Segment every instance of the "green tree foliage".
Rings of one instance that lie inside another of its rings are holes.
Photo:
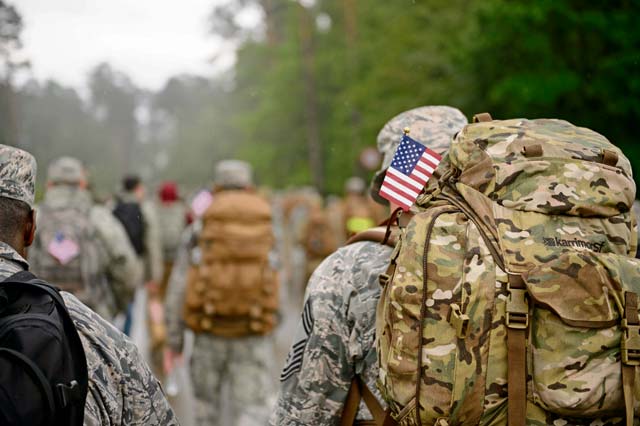
[[[468,103],[472,110],[490,110],[496,117],[557,117],[597,130],[624,149],[636,168],[640,168],[640,148],[636,142],[635,130],[640,114],[640,34],[637,15],[640,1],[597,1],[587,2],[563,0],[519,1],[493,0],[478,6],[476,25],[471,34],[468,51],[469,74],[479,76],[470,81],[469,91],[473,94]]]
[[[598,130],[625,150],[636,166],[640,168],[640,149],[635,142],[635,124],[640,118],[640,29],[636,15],[640,0],[582,2],[575,0],[408,0],[386,1],[342,0],[227,0],[214,3],[210,17],[211,31],[236,48],[236,62],[229,72],[210,79],[182,75],[170,79],[163,89],[154,93],[139,91],[125,75],[102,63],[92,71],[89,80],[89,99],[83,100],[74,91],[52,83],[25,86],[18,95],[21,102],[20,139],[45,159],[68,152],[82,154],[95,171],[99,185],[112,185],[123,171],[137,171],[153,181],[170,178],[192,187],[208,184],[216,160],[235,156],[252,162],[260,183],[281,187],[315,184],[327,193],[340,193],[345,179],[351,175],[370,176],[356,161],[362,148],[374,146],[377,133],[387,120],[406,109],[422,105],[448,104],[458,107],[468,115],[488,110],[497,118],[524,117],[558,117]],[[240,17],[259,16],[258,25],[249,25]]]

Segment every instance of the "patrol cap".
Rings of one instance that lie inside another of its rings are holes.
[[[35,193],[35,183],[37,171],[37,164],[35,158],[29,153],[23,150],[13,147],[5,145],[0,145],[0,197],[4,197],[21,201],[26,203],[33,208]]]
[[[80,160],[68,156],[64,156],[58,158],[50,163],[47,173],[47,178],[48,182],[56,184],[77,184],[86,178],[85,170]]]
[[[382,166],[372,181],[371,195],[377,201],[385,204],[389,203],[378,195],[378,191],[384,177],[386,169],[390,166],[396,150],[401,140],[405,128],[409,128],[409,136],[419,142],[442,155],[448,150],[453,137],[458,132],[469,122],[463,113],[456,108],[448,106],[423,106],[400,113],[387,122],[377,136],[377,148],[383,156]]]
[[[249,163],[238,160],[224,160],[217,163],[215,170],[214,182],[215,184],[224,188],[245,188],[253,185],[252,172],[252,168]]]

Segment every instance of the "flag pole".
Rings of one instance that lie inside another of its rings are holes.
[[[406,127],[403,129],[404,135],[409,135],[410,131],[410,128],[408,127]]]

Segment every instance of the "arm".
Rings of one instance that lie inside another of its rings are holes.
[[[94,206],[91,211],[91,220],[106,252],[106,268],[110,283],[120,309],[124,308],[131,299],[136,286],[142,281],[142,272],[140,264],[137,260],[134,250],[122,225],[107,209],[100,206]]]
[[[193,225],[186,229],[183,233],[177,255],[170,278],[168,283],[165,302],[165,319],[167,327],[167,344],[170,350],[176,353],[182,352],[185,325],[183,319],[183,311],[185,298],[187,274],[190,267],[192,251],[196,244],[196,232]]]
[[[344,268],[346,261],[343,251],[338,251],[324,261],[314,273],[310,279],[302,315],[290,352],[281,375],[281,388],[276,406],[269,423],[275,425],[338,424],[344,403],[353,376],[354,366],[350,346],[351,328],[347,320],[348,300],[354,295],[348,288],[348,282],[352,280],[352,272],[350,268]],[[356,341],[351,345],[359,345]]]

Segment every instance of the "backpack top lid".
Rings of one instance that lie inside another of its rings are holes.
[[[88,376],[86,360],[81,340],[59,292],[44,281],[36,279],[30,272],[22,271],[0,282],[0,424],[8,426],[43,426],[66,425],[79,426],[83,424],[85,402],[88,389]]]
[[[499,204],[512,209],[550,214],[560,214],[587,217],[608,217],[629,211],[635,197],[635,186],[630,163],[621,150],[608,141],[605,137],[589,129],[575,126],[567,121],[552,119],[513,119],[501,121],[496,120],[467,125],[457,136],[450,147],[449,160],[458,173],[457,182],[480,192]]]

